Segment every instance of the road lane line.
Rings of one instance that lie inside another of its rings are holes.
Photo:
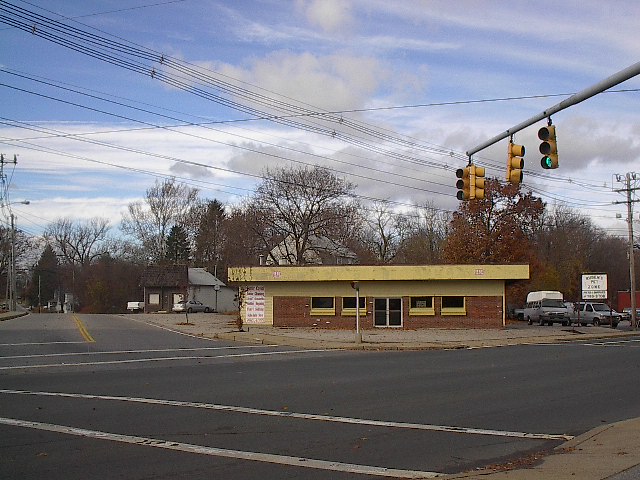
[[[55,342],[35,342],[13,343],[0,343],[0,347],[5,347],[26,346],[42,346],[51,345],[74,344],[84,344],[87,342],[65,341],[57,341]]]
[[[69,363],[64,362],[60,363],[28,365],[20,365],[4,366],[0,367],[0,371],[5,370],[34,369],[62,367],[90,366],[103,365],[129,364],[134,363],[156,362],[169,361],[192,360],[214,359],[233,358],[268,356],[296,354],[303,354],[323,352],[328,350],[296,350],[286,351],[264,352],[238,354],[216,355],[162,357],[156,357],[137,359],[117,360]]]
[[[50,392],[40,392],[24,390],[0,389],[0,393],[8,394],[73,398],[106,400],[158,405],[197,408],[258,415],[321,421],[382,427],[432,431],[517,438],[544,440],[561,440],[566,441],[575,438],[570,435],[519,432],[477,428],[387,421],[327,415],[277,411],[254,408],[205,403],[134,397],[99,395],[72,393]]]
[[[72,317],[76,324],[82,336],[85,340],[87,342],[91,343],[95,343],[95,339],[91,336],[86,327],[79,317],[74,313],[73,312]]]
[[[67,356],[83,356],[92,355],[90,356],[107,355],[145,353],[161,353],[172,352],[201,351],[224,350],[232,350],[256,348],[275,347],[278,345],[250,345],[246,346],[207,347],[193,348],[156,349],[134,350],[106,351],[82,352],[57,353],[49,354],[18,355],[6,356],[0,356],[0,360],[8,359],[31,358],[41,358]],[[86,342],[76,342],[83,344]]]
[[[84,429],[68,426],[0,417],[0,424],[78,436],[87,438],[112,441],[148,447],[158,448],[205,455],[299,467],[359,474],[411,479],[434,478],[441,476],[442,474],[435,472],[395,469],[322,460],[301,457],[246,451],[234,450],[184,443],[152,438],[127,435]]]

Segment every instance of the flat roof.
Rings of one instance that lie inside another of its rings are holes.
[[[314,281],[397,281],[434,280],[512,280],[529,279],[529,265],[524,263],[519,265],[397,265],[367,266],[363,265],[311,266],[283,266],[230,267],[228,271],[228,278],[230,282],[238,283],[253,282],[291,282]]]

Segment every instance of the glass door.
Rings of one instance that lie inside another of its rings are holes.
[[[402,327],[402,298],[374,298],[374,326],[383,327]]]

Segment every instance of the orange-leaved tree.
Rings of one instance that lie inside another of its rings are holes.
[[[536,259],[533,244],[534,233],[539,229],[544,211],[544,204],[541,199],[521,190],[518,185],[504,184],[495,179],[488,179],[485,186],[485,198],[481,200],[476,199],[469,201],[461,202],[459,209],[454,214],[444,248],[444,258],[446,262],[464,264],[479,263],[530,263]]]

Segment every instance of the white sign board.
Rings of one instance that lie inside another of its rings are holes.
[[[608,298],[607,290],[607,274],[582,274],[582,300],[603,300]]]
[[[245,323],[250,324],[259,324],[264,322],[265,316],[265,286],[248,286],[245,295]]]

